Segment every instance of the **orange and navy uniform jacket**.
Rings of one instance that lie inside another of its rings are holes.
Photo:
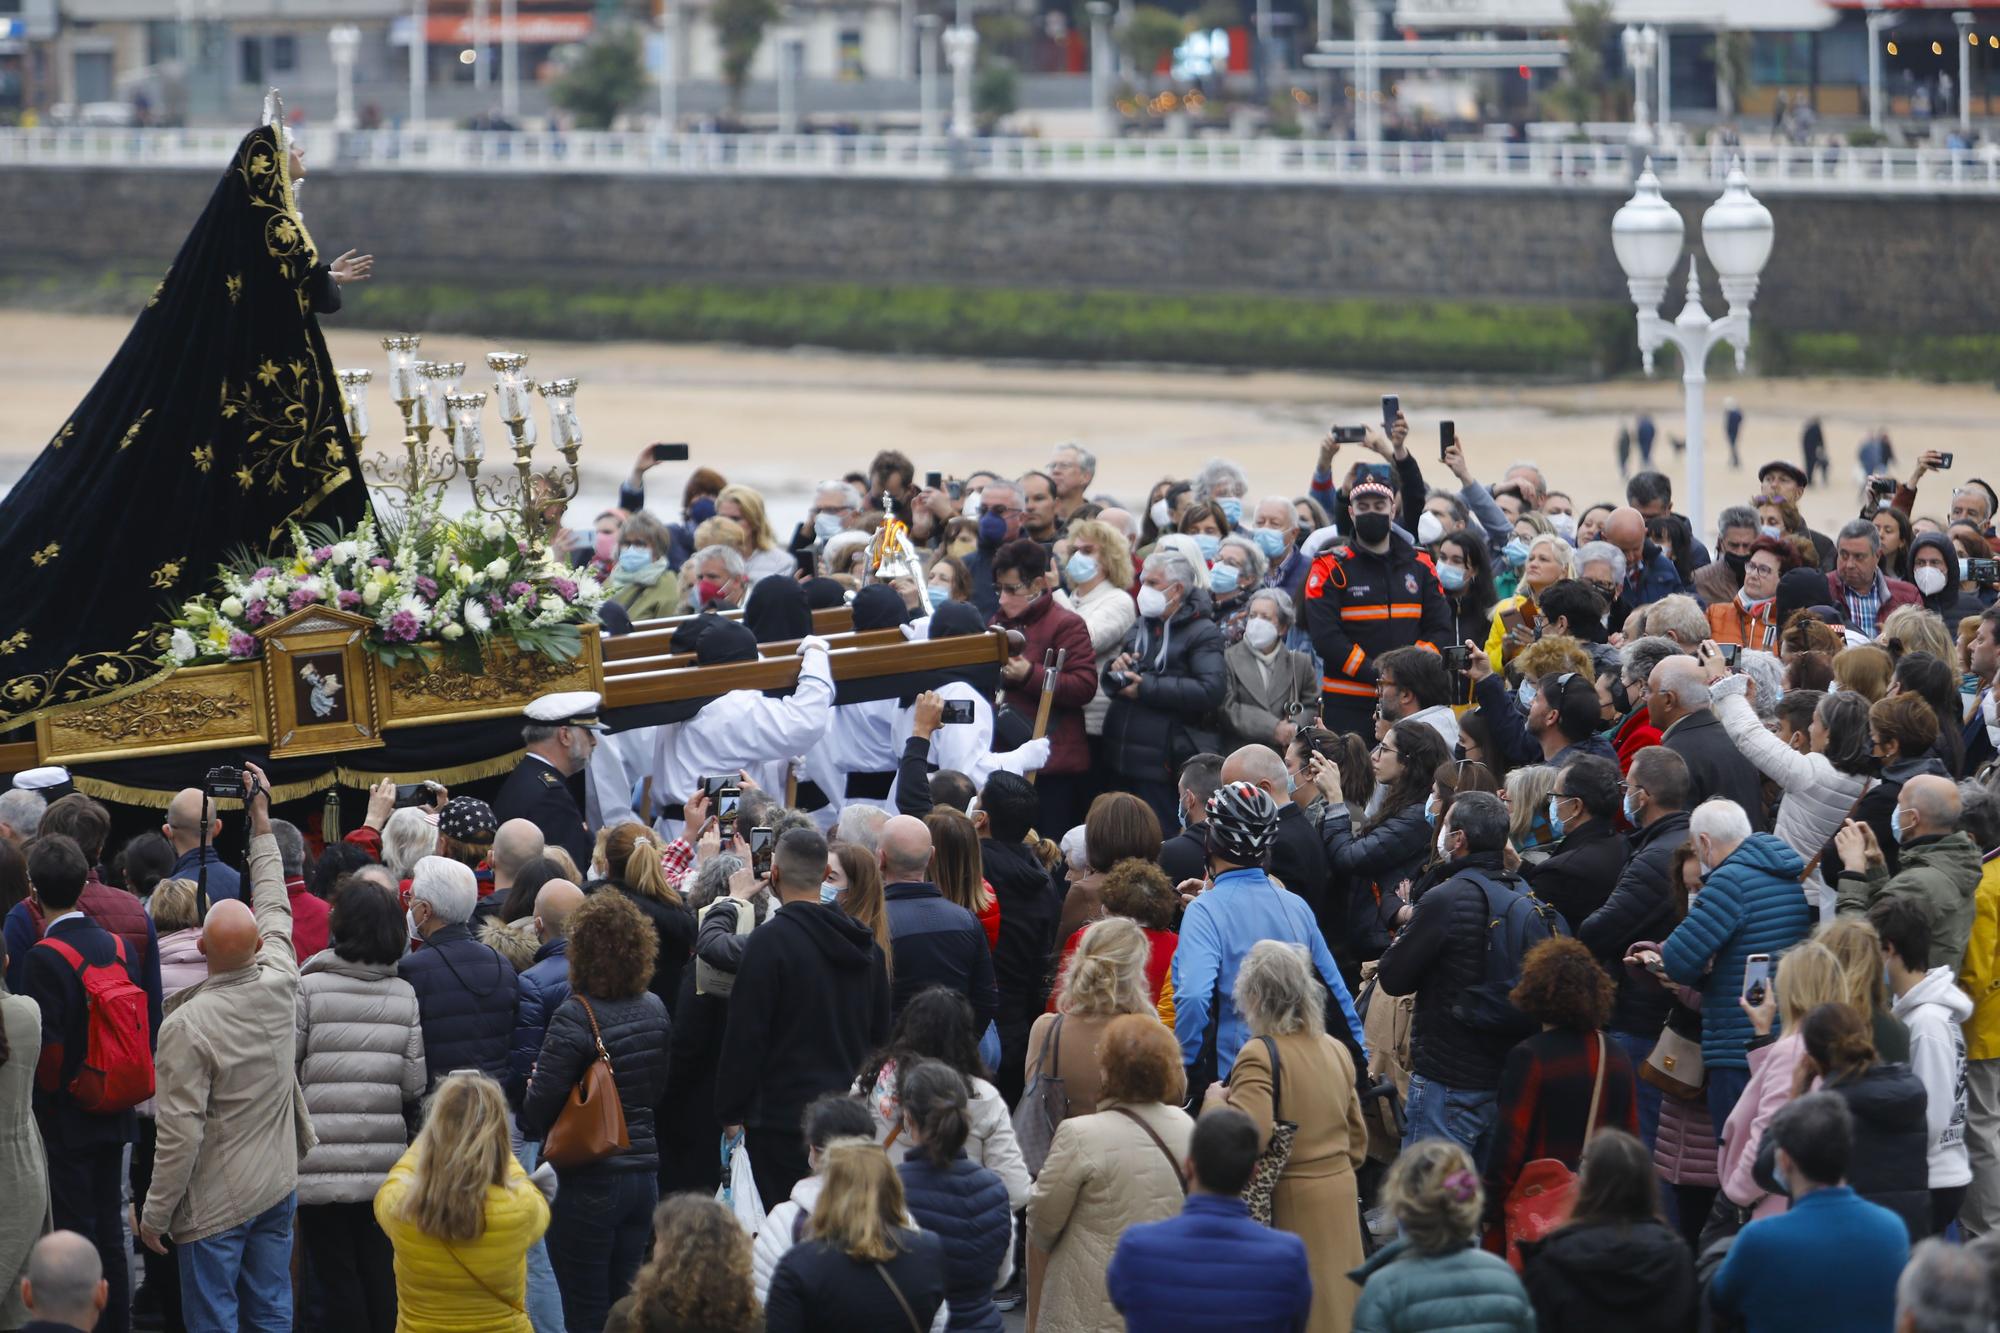
[[[1451,612],[1430,556],[1393,531],[1388,550],[1379,556],[1346,541],[1321,552],[1313,563],[1304,586],[1304,623],[1324,667],[1322,690],[1329,702],[1341,699],[1373,701],[1376,692],[1373,660],[1393,648],[1419,646],[1436,651],[1451,639]]]

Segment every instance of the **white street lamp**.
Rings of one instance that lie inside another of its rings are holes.
[[[972,85],[979,35],[962,14],[959,22],[945,31],[943,37],[946,60],[952,74],[952,107],[949,128],[950,138],[961,141],[970,138],[974,131]]]
[[[1109,138],[1115,134],[1111,105],[1115,55],[1112,46],[1111,31],[1112,7],[1108,0],[1088,0],[1086,8],[1090,21],[1090,67],[1093,128],[1100,137]]]
[[[1707,521],[1704,484],[1704,405],[1707,355],[1719,342],[1735,348],[1737,370],[1743,370],[1751,332],[1751,305],[1774,242],[1772,214],[1752,196],[1739,162],[1730,168],[1722,196],[1702,216],[1703,245],[1720,279],[1730,309],[1722,318],[1712,320],[1703,307],[1697,260],[1690,256],[1684,308],[1670,324],[1657,313],[1667,280],[1680,257],[1684,228],[1678,213],[1662,197],[1649,159],[1637,182],[1634,196],[1613,216],[1613,245],[1637,311],[1637,332],[1644,368],[1650,377],[1656,351],[1671,342],[1680,352],[1683,368],[1688,510],[1698,532]]]
[[[361,38],[360,30],[352,24],[339,24],[330,29],[327,33],[330,53],[336,71],[336,108],[333,128],[342,132],[354,130],[358,123],[354,108],[354,67]]]
[[[1656,58],[1659,42],[1657,30],[1653,26],[1635,27],[1627,25],[1621,32],[1621,46],[1626,63],[1634,78],[1634,107],[1631,143],[1644,147],[1652,142],[1653,134],[1647,99],[1647,79]]]

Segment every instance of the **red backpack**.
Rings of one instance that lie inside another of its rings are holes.
[[[36,945],[49,948],[66,961],[82,981],[88,1009],[86,1051],[81,1065],[67,1090],[82,1110],[101,1115],[125,1111],[154,1096],[155,1078],[149,1035],[149,1012],[147,994],[132,981],[126,967],[123,940],[113,933],[114,963],[91,966],[68,942],[45,936]]]

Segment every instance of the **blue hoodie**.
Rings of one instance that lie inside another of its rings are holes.
[[[1770,834],[1754,833],[1721,863],[1711,869],[1687,916],[1661,946],[1662,961],[1671,980],[1702,989],[1702,1041],[1704,1062],[1709,1066],[1747,1069],[1747,1046],[1754,1032],[1737,1001],[1743,990],[1746,961],[1751,953],[1779,954],[1808,936],[1814,917],[1800,884],[1805,864],[1794,850]]]

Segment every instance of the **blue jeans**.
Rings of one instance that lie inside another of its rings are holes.
[[[196,1241],[179,1243],[176,1248],[181,1278],[183,1318],[191,1333],[290,1333],[293,1325],[291,1263],[296,1193],[291,1193],[246,1223]]]
[[[1708,1066],[1706,1096],[1718,1144],[1722,1141],[1724,1127],[1730,1113],[1747,1088],[1750,1072],[1745,1068]]]
[[[528,1250],[526,1258],[526,1309],[535,1333],[565,1333],[561,1295],[549,1258],[545,1240],[539,1238]],[[539,1141],[517,1140],[514,1146],[515,1156],[525,1171],[534,1172],[539,1158]]]
[[[658,1194],[655,1169],[638,1170],[584,1169],[562,1175],[547,1236],[549,1257],[562,1293],[564,1313],[569,1333],[601,1333],[610,1304],[628,1291],[645,1255]]]
[[[1403,1147],[1407,1148],[1420,1140],[1441,1138],[1456,1142],[1466,1150],[1476,1164],[1483,1163],[1488,1140],[1497,1117],[1497,1091],[1457,1090],[1428,1080],[1422,1074],[1412,1074],[1406,1105],[1406,1130]]]
[[[1637,1076],[1659,1039],[1658,1034],[1649,1035],[1608,1030],[1608,1035],[1624,1046],[1633,1067],[1637,1089],[1637,1107],[1641,1138],[1650,1153],[1656,1147],[1663,1094],[1659,1088]]]

